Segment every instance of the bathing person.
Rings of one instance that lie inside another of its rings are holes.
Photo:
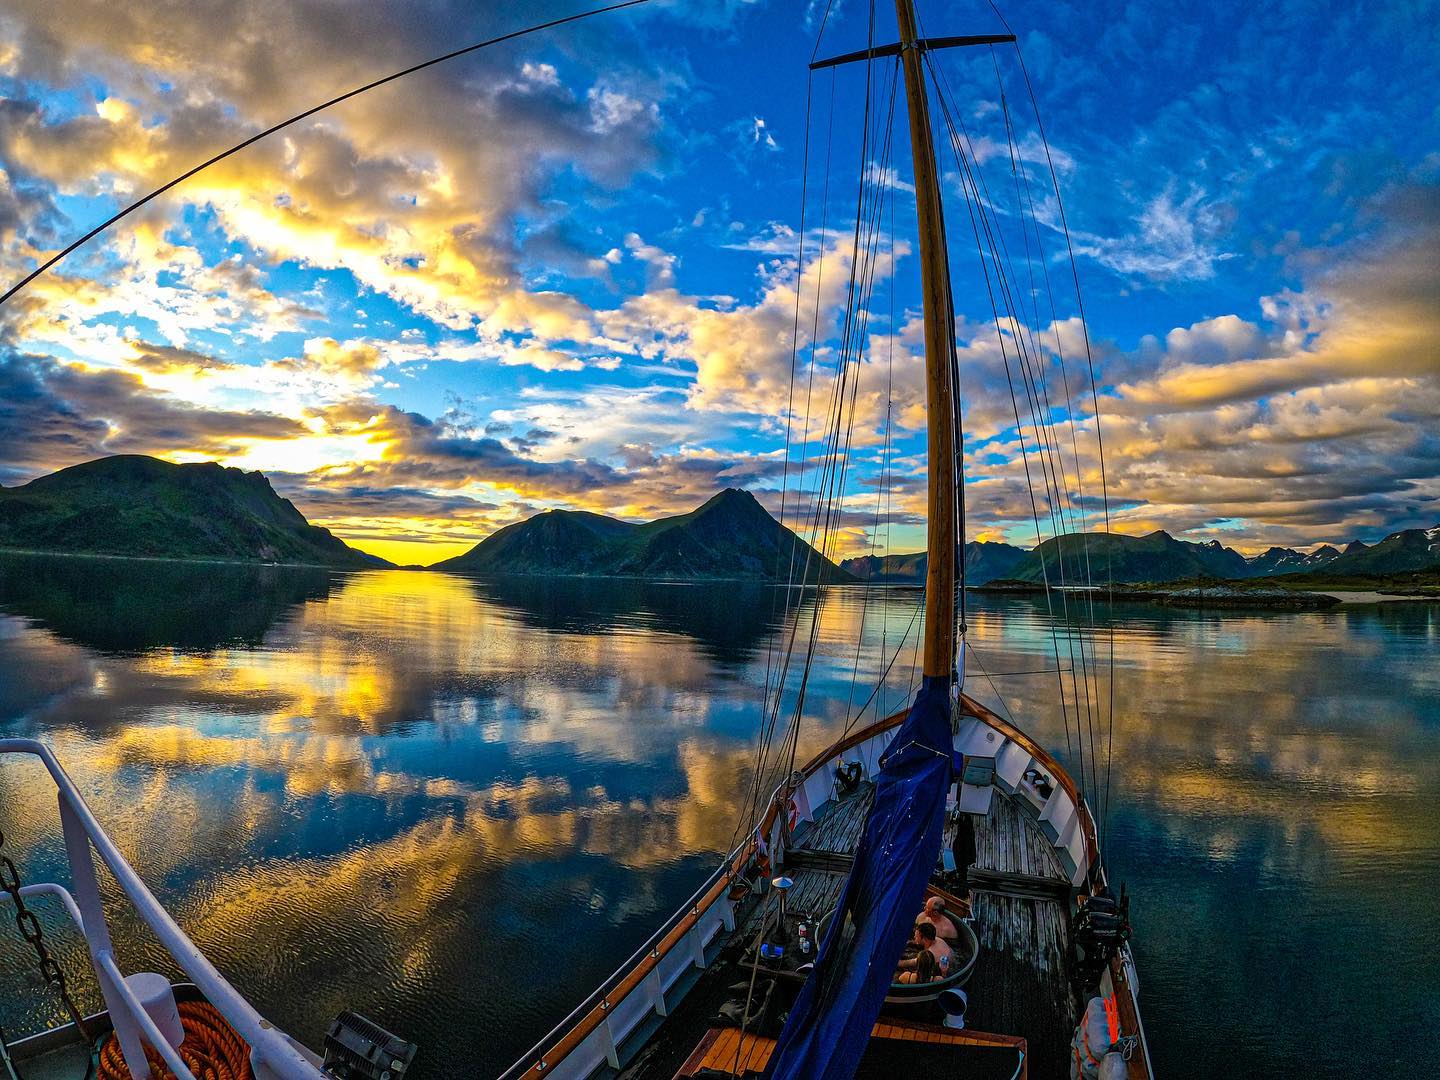
[[[939,966],[932,953],[926,949],[921,949],[914,958],[915,962],[914,970],[900,972],[895,981],[902,984],[928,983],[940,978],[940,971]]]
[[[927,901],[921,914],[917,917],[917,921],[929,921],[935,926],[937,935],[942,938],[949,939],[954,939],[960,936],[958,929],[954,923],[945,913],[945,903],[939,896],[932,896]]]
[[[953,951],[947,942],[937,936],[934,924],[923,920],[916,923],[911,942],[922,951],[929,952],[938,964],[942,978],[948,975],[953,955]],[[917,967],[918,952],[917,956],[901,961],[897,968],[902,971],[915,971]]]

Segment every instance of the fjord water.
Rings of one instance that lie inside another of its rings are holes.
[[[314,1046],[337,1011],[350,1007],[420,1043],[419,1077],[494,1075],[562,1016],[701,881],[732,841],[751,762],[778,594],[760,587],[473,579],[437,573],[357,572],[13,556],[0,558],[0,735],[46,738],[140,873],[212,960],[272,1019]],[[1372,603],[1321,613],[1198,613],[1137,604],[1115,609],[1116,702],[1107,851],[1114,875],[1129,882],[1138,934],[1142,1006],[1159,1076],[1333,1076],[1432,1071],[1440,1019],[1440,813],[1440,606]],[[833,589],[824,603],[801,752],[838,735],[902,639],[880,707],[898,707],[911,677],[917,591]],[[65,878],[53,790],[32,760],[0,760],[0,828],[27,881]],[[1041,602],[973,597],[969,636],[979,662],[992,673],[1054,668],[1052,623]],[[9,1036],[62,1020],[5,920],[0,936],[0,1022]],[[1063,755],[1067,744],[1053,673],[993,680],[1014,718]],[[49,937],[88,1005],[99,1004],[79,941],[47,903],[38,903]],[[126,968],[163,966],[156,945],[111,904]],[[993,686],[974,676],[967,689],[994,705]]]

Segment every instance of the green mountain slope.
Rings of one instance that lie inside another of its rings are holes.
[[[795,577],[798,581],[809,555],[809,581],[848,582],[851,576],[821,555],[774,519],[748,492],[729,488],[690,513],[643,524],[633,524],[585,512],[553,510],[501,529],[462,555],[436,564],[435,568],[485,574],[576,575],[682,579],[725,578],[765,580],[788,577],[792,548],[795,554]]]
[[[1325,574],[1390,574],[1427,569],[1440,565],[1440,526],[1430,529],[1410,529],[1390,534],[1380,541],[1368,547],[1358,541],[1347,546],[1344,552],[1323,567]]]
[[[385,566],[385,561],[350,548],[324,528],[311,525],[291,503],[276,494],[264,474],[204,463],[178,465],[145,456],[127,455],[99,459],[56,472],[15,488],[0,489],[0,547],[52,552],[171,558],[212,558],[341,566]]]
[[[924,552],[907,554],[895,554],[883,556],[864,556],[843,560],[841,567],[861,580],[873,582],[923,584],[928,566],[928,555]],[[1017,565],[1028,555],[1025,549],[999,542],[970,541],[965,546],[966,581],[968,585],[983,585],[993,580],[1011,577]]]
[[[1138,537],[1114,533],[1071,534],[1048,540],[1027,555],[1010,576],[1019,581],[1038,582],[1047,579],[1053,585],[1104,581],[1108,579],[1123,583],[1176,581],[1194,577],[1241,578],[1251,576],[1244,557],[1216,541],[1200,544],[1178,541],[1162,530]]]

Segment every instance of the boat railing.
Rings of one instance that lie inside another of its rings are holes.
[[[696,890],[638,949],[574,1009],[501,1076],[498,1080],[518,1080],[523,1077],[547,1075],[572,1051],[606,1022],[621,1000],[638,985],[657,971],[660,961],[698,929],[701,918],[727,891],[755,848],[753,834],[730,852],[717,868]],[[727,913],[726,928],[733,929],[733,921]]]
[[[257,1076],[266,1080],[321,1080],[323,1073],[287,1035],[263,1018],[206,958],[154,896],[103,829],[75,785],[46,743],[28,739],[0,739],[0,755],[23,754],[39,758],[56,786],[63,839],[71,877],[71,890],[54,883],[32,884],[19,890],[22,897],[45,894],[56,896],[85,939],[97,980],[127,1067],[135,1080],[148,1080],[152,1075],[143,1046],[148,1043],[180,1080],[196,1079],[159,1029],[129,984],[116,959],[99,890],[94,855],[97,851],[130,904],[175,961],[252,1050],[251,1060]]]

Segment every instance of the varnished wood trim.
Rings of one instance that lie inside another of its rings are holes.
[[[1128,1063],[1127,1080],[1149,1080],[1145,1045],[1132,986],[1126,975],[1122,958],[1117,952],[1110,960],[1110,974],[1120,1021],[1121,1035],[1132,1035],[1140,1042],[1136,1053]]]
[[[703,1068],[730,1070],[739,1064],[741,1073],[748,1070],[758,1072],[766,1067],[777,1043],[776,1039],[743,1032],[734,1028],[711,1028],[706,1034],[675,1076],[675,1080],[687,1080]],[[872,1028],[872,1038],[938,1045],[967,1046],[1014,1049],[1022,1055],[1022,1069],[1018,1075],[1023,1080],[1028,1074],[1028,1044],[1026,1038],[964,1029],[958,1030],[938,1025],[882,1016]]]

